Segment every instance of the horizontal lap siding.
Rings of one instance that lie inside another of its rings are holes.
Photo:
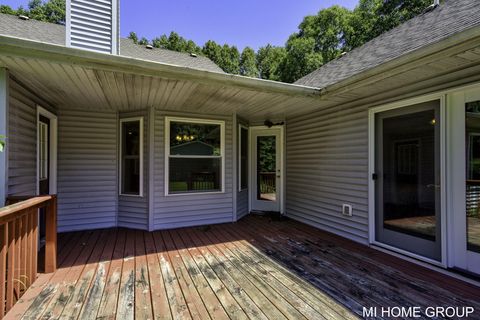
[[[287,215],[294,219],[366,244],[368,238],[368,115],[367,108],[348,109],[342,108],[334,108],[288,120],[286,134],[287,170],[286,209]],[[350,204],[353,208],[353,217],[346,217],[341,214],[342,204]]]
[[[237,220],[241,219],[243,217],[249,213],[248,206],[248,188],[247,190],[243,190],[237,193]]]
[[[155,113],[155,158],[154,179],[155,183],[154,196],[154,229],[164,229],[188,226],[230,222],[233,220],[233,187],[232,128],[232,116],[226,116],[224,117],[187,114],[169,113],[158,110]],[[165,186],[164,179],[165,169],[164,165],[165,145],[165,116],[172,116],[221,120],[225,120],[225,149],[225,193],[215,194],[205,194],[199,195],[191,194],[185,195],[165,196]]]
[[[149,179],[148,174],[148,122],[149,124],[148,117],[146,112],[133,112],[129,113],[124,113],[120,114],[120,118],[143,117],[144,134],[143,139],[143,165],[144,163],[143,172],[143,197],[127,196],[119,195],[118,210],[118,226],[121,227],[148,230],[148,183]]]
[[[9,175],[8,180],[8,196],[31,195],[37,194],[37,172],[37,157],[36,150],[37,146],[36,123],[36,102],[29,92],[24,89],[14,81],[10,81],[9,112],[9,121],[8,142],[9,154],[8,171]]]
[[[58,226],[60,232],[76,230],[95,229],[115,226],[117,213],[117,115],[113,112],[96,112],[63,110],[59,112],[58,167]]]

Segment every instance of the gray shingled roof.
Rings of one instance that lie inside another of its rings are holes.
[[[144,46],[134,44],[130,39],[121,38],[120,41],[120,55],[122,56],[187,67],[195,69],[224,73],[223,70],[209,59],[203,56],[193,57],[187,53],[183,53],[162,49],[148,49]],[[65,45],[65,26],[61,25],[33,20],[22,20],[17,17],[12,15],[0,14],[0,35],[25,39],[59,45]]]
[[[480,0],[448,0],[432,11],[420,15],[385,33],[348,53],[341,57],[326,64],[320,68],[295,82],[295,84],[323,88],[339,82],[362,72],[373,68],[414,51],[445,39],[455,34],[480,25]]]

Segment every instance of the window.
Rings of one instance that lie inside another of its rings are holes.
[[[120,136],[121,138],[120,151],[121,156],[120,171],[121,180],[120,183],[121,188],[120,193],[122,195],[143,196],[143,118],[129,118],[120,120]]]
[[[49,156],[48,152],[49,150],[48,146],[49,142],[48,140],[49,132],[48,124],[43,122],[38,122],[39,136],[39,180],[44,180],[48,179],[48,174]]]
[[[224,122],[218,121],[176,118],[170,118],[166,117],[166,187],[166,194],[198,193],[211,192],[223,192],[224,160]]]
[[[243,190],[248,189],[248,152],[249,144],[248,128],[241,125],[239,127],[239,186],[239,191]]]

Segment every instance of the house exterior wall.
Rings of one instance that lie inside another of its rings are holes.
[[[248,189],[245,190],[239,191],[238,190],[237,199],[237,220],[241,219],[242,218],[249,213],[248,198]]]
[[[286,130],[286,215],[300,221],[362,243],[368,243],[368,107],[364,106],[353,108],[347,108],[338,106],[288,120]],[[350,204],[353,208],[353,217],[343,216],[341,212],[342,204]]]
[[[149,145],[148,136],[149,125],[148,116],[148,112],[144,111],[138,112],[119,113],[119,119],[137,117],[143,117],[143,126],[144,130],[143,135],[143,197],[119,195],[118,200],[118,226],[137,229],[148,230],[149,228],[149,205],[149,180],[148,171],[149,173],[148,150]],[[120,133],[118,136],[117,145],[120,145]]]
[[[154,229],[164,229],[218,223],[232,222],[234,218],[233,197],[233,148],[235,144],[233,140],[233,125],[232,116],[202,115],[187,113],[174,113],[157,110],[155,111],[154,172],[154,205],[153,209],[154,221]],[[175,195],[165,196],[165,116],[183,117],[188,118],[199,118],[209,120],[221,120],[225,121],[225,193]]]
[[[52,112],[55,112],[54,108],[50,106],[10,77],[9,84],[9,104],[8,147],[8,196],[16,196],[37,195],[37,105],[40,105]]]
[[[118,118],[116,112],[60,110],[58,114],[58,226],[59,232],[76,230],[95,229],[117,226],[117,205],[118,201],[117,184],[117,138]]]

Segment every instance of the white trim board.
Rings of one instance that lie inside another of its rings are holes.
[[[9,174],[8,169],[8,141],[9,109],[9,77],[8,70],[4,68],[0,68],[0,135],[4,135],[6,137],[6,145],[4,151],[0,153],[0,208],[5,204],[6,197],[8,196],[8,178]]]
[[[242,129],[247,130],[247,140],[251,140],[249,138],[249,127],[245,125],[241,124],[238,124],[238,137],[237,142],[238,146],[237,151],[237,167],[236,173],[238,176],[238,187],[237,192],[241,192],[247,190],[248,190],[249,182],[249,173],[247,172],[247,187],[242,189],[241,182],[242,184],[241,178],[242,174],[241,167],[241,154],[242,142],[241,137]],[[248,141],[247,156],[247,164],[250,154],[250,141]],[[247,171],[249,171],[248,166],[247,165]]]

